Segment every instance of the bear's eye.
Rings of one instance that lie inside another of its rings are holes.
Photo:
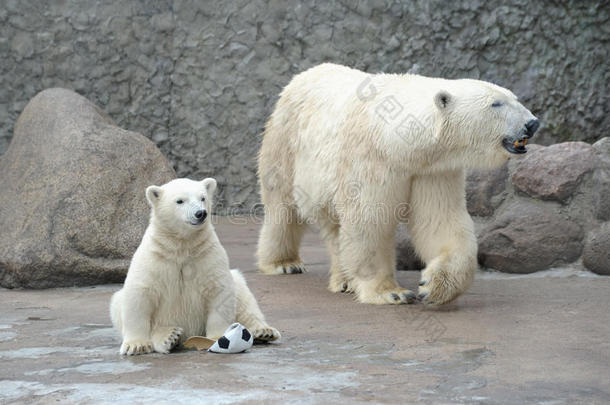
[[[494,107],[500,107],[504,104],[503,103],[499,101],[496,101],[492,103],[491,106]]]
[[[175,202],[178,204],[183,204],[184,201],[181,199],[180,199]]]
[[[201,200],[203,203],[205,201],[205,197],[202,197]]]

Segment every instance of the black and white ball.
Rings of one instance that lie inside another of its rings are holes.
[[[209,352],[222,353],[240,353],[252,347],[253,343],[253,336],[244,326],[238,323],[234,323],[225,331],[222,337],[209,348]]]

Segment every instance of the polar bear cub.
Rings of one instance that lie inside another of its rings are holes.
[[[146,197],[152,209],[149,225],[138,248],[133,257],[123,288],[114,294],[111,300],[110,311],[113,324],[122,336],[121,354],[133,355],[153,352],[166,353],[190,336],[201,335],[217,340],[234,321],[243,324],[257,340],[270,341],[279,339],[281,333],[268,325],[255,299],[239,270],[229,270],[228,257],[217,236],[208,216],[217,182],[211,178],[202,180],[176,179],[162,186],[149,186],[146,191]]]

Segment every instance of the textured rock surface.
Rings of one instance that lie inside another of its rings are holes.
[[[111,119],[94,105],[74,92],[63,89],[51,89],[38,94],[27,106],[17,121],[14,138],[9,149],[0,159],[0,286],[5,287],[28,287],[37,288],[118,282],[124,277],[131,257],[143,234],[149,215],[144,192],[147,185],[164,183],[175,176],[173,169],[154,144],[140,134],[123,130],[115,126]]]
[[[598,141],[593,144],[592,146],[605,156],[609,158],[610,158],[610,137],[604,137]]]
[[[259,199],[256,190],[255,158],[263,125],[280,90],[295,73],[327,60],[371,71],[410,72],[454,78],[469,77],[493,81],[512,89],[543,122],[536,141],[593,140],[610,132],[610,114],[608,110],[609,2],[536,1],[512,0],[501,6],[481,0],[399,2],[395,1],[365,2],[274,2],[244,0],[225,2],[182,0],[128,0],[120,2],[78,1],[49,1],[42,7],[34,1],[4,0],[0,12],[0,151],[6,151],[15,120],[29,99],[43,89],[56,86],[71,88],[101,106],[120,126],[140,132],[155,141],[180,174],[198,177],[213,175],[219,179],[224,207],[249,208]]]
[[[521,202],[508,207],[483,234],[479,241],[480,250],[479,255],[479,261],[483,266],[513,273],[528,273],[574,262],[579,258],[582,250],[583,231],[580,225],[565,218],[556,211],[542,205],[529,202]]]
[[[599,274],[610,275],[610,223],[607,222],[598,229],[591,232],[586,242],[583,253],[583,264],[589,269]]]
[[[547,200],[555,200],[564,203],[568,197],[572,196],[586,174],[599,166],[597,150],[587,143],[579,142],[567,142],[539,149],[528,153],[512,175],[511,180],[516,189],[525,193],[532,197]]]
[[[610,137],[605,137],[594,144],[593,147],[600,152],[599,157],[603,164],[593,173],[591,181],[592,185],[594,188],[594,200],[596,219],[603,221],[610,221]]]
[[[491,170],[473,170],[468,173],[467,178],[466,185],[467,207],[470,214],[483,217],[490,216],[502,201],[502,193],[505,191],[508,174],[508,165],[506,164],[498,168]]]

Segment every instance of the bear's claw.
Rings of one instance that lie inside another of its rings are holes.
[[[341,288],[341,292],[344,293],[350,294],[354,293],[354,290],[352,286],[351,287],[351,283],[346,281],[347,282],[342,283]]]
[[[120,350],[120,355],[137,355],[150,353],[154,351],[152,342],[148,341],[127,341],[122,344]]]
[[[305,272],[305,268],[302,264],[300,265],[294,265],[282,266],[281,265],[283,274],[300,274]]]
[[[280,339],[281,335],[278,330],[269,326],[259,328],[252,330],[252,335],[256,343],[262,343],[274,341]]]
[[[183,329],[179,327],[171,327],[169,328],[162,328],[153,334],[153,343],[155,351],[162,353],[167,353],[177,345],[183,333]]]
[[[413,303],[416,301],[416,297],[415,293],[411,292],[409,292],[405,294],[403,292],[403,294],[405,301],[409,304]]]
[[[413,304],[416,300],[416,294],[409,290],[398,292],[390,292],[385,295],[385,303],[396,304]],[[379,303],[384,303],[383,301]]]
[[[262,273],[271,275],[282,274],[300,274],[306,272],[305,266],[302,262],[298,261],[287,261],[285,262],[279,262],[268,264],[259,264],[259,267]]]

